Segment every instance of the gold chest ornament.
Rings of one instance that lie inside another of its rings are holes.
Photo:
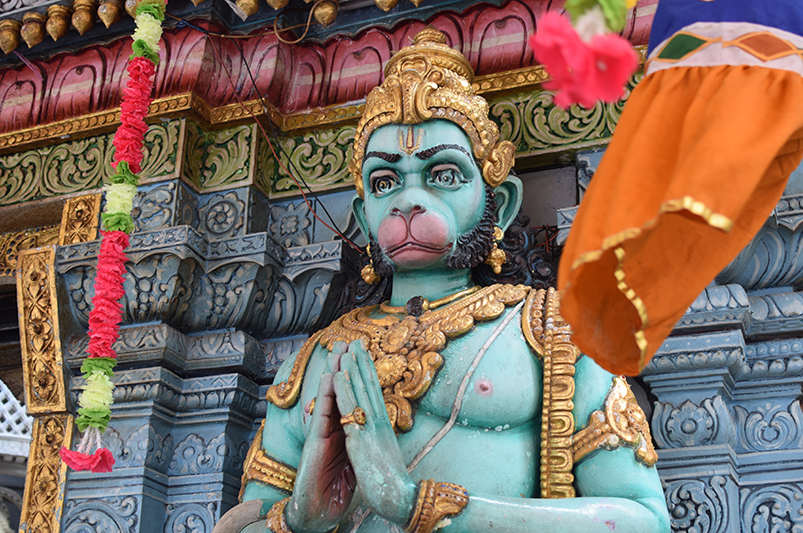
[[[435,301],[419,316],[395,316],[373,317],[379,306],[366,307],[349,312],[310,338],[300,351],[287,381],[270,387],[266,399],[279,407],[287,408],[295,404],[298,399],[305,369],[317,343],[330,351],[336,341],[362,340],[374,361],[391,423],[396,433],[409,431],[413,425],[413,411],[412,402],[422,397],[428,390],[436,374],[443,364],[441,353],[448,341],[470,331],[477,321],[491,320],[500,317],[507,306],[515,305],[527,297],[530,287],[499,284],[473,291],[466,296],[441,307]],[[464,292],[454,296],[459,298]]]

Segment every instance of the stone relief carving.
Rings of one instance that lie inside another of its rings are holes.
[[[688,400],[682,403],[679,407],[675,407],[671,404],[662,402],[656,402],[653,414],[652,425],[654,439],[660,448],[680,448],[694,446],[705,446],[713,444],[721,444],[734,440],[734,430],[733,421],[723,400],[720,396],[716,397],[704,400],[698,405]]]
[[[690,479],[673,481],[666,483],[665,491],[670,514],[672,530],[676,532],[691,533],[729,533],[727,517],[730,512],[726,490],[726,479],[721,476],[715,476],[706,480]]]
[[[167,518],[164,528],[164,533],[209,533],[214,526],[217,513],[219,506],[217,502],[189,502],[191,503],[173,504],[167,505]]]
[[[742,447],[748,452],[761,452],[790,449],[800,449],[803,444],[803,413],[797,400],[787,407],[769,401],[753,407],[750,410],[738,405],[734,408],[738,423],[739,441]]]
[[[310,209],[306,202],[302,201],[300,202],[289,202],[284,205],[272,205],[270,211],[270,221],[269,231],[274,238],[285,247],[305,246],[311,243],[311,229],[312,223]]]
[[[66,507],[66,515],[64,521],[64,533],[100,533],[115,532],[126,533],[130,531],[134,531],[139,521],[140,499],[132,495],[118,498],[90,499],[79,501],[69,500]]]
[[[741,492],[741,531],[753,533],[795,532],[803,529],[803,485],[796,483],[790,483],[756,487],[744,488]]]

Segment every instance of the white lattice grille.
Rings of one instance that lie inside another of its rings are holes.
[[[0,381],[0,453],[22,456],[27,456],[31,435],[33,418],[27,415],[24,408],[2,381]]]

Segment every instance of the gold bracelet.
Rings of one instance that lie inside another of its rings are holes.
[[[292,532],[287,525],[284,512],[286,507],[290,500],[289,497],[278,501],[271,507],[267,514],[266,526],[272,533],[292,533]]]
[[[404,529],[408,533],[431,533],[443,519],[449,516],[454,516],[460,513],[468,503],[469,497],[467,490],[460,485],[432,480],[422,480],[419,485],[417,500],[411,517]]]

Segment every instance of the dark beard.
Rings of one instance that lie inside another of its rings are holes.
[[[455,248],[446,258],[446,267],[456,269],[473,268],[481,264],[491,251],[493,244],[493,237],[497,206],[494,190],[486,184],[485,189],[485,209],[479,222],[468,232],[458,238]],[[371,258],[374,270],[379,277],[384,278],[395,273],[395,266],[388,260],[375,240],[371,238],[370,242]]]

